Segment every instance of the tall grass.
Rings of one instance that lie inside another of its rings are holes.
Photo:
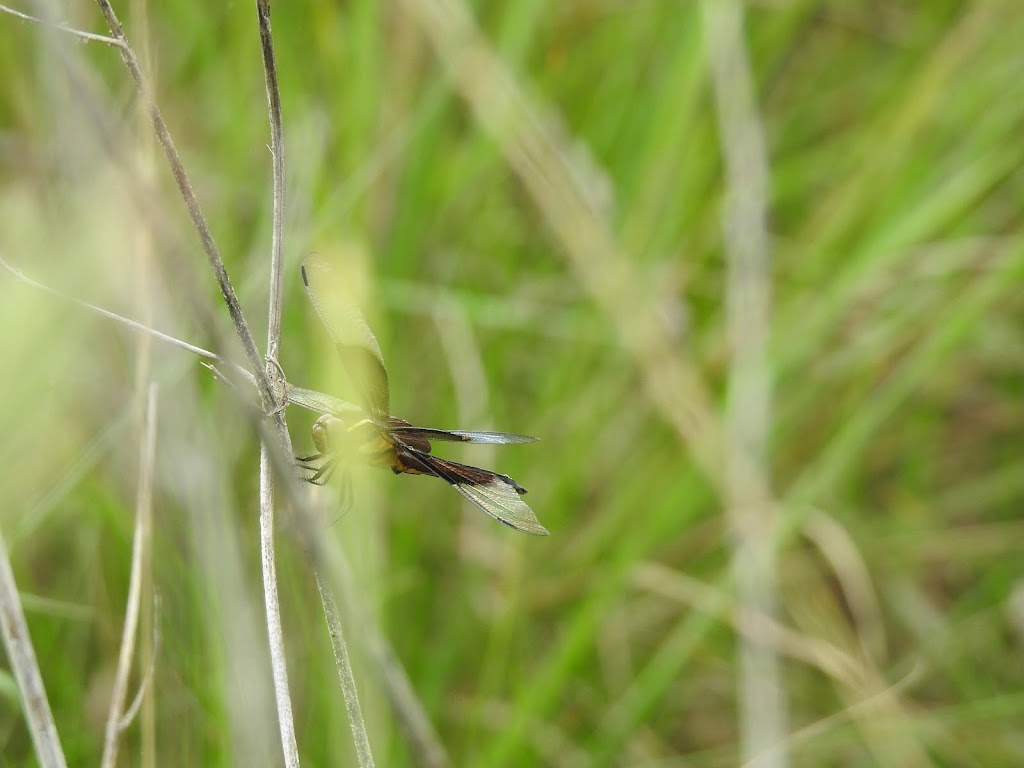
[[[736,531],[720,455],[734,355],[727,326],[726,155],[699,3],[473,3],[479,49],[499,63],[512,91],[475,91],[493,70],[459,54],[458,5],[356,2],[273,7],[289,172],[282,366],[291,382],[345,396],[347,384],[298,282],[298,257],[313,250],[366,272],[369,315],[389,366],[395,415],[428,425],[535,433],[542,443],[493,451],[452,448],[446,455],[515,476],[551,537],[520,536],[468,507],[440,481],[355,469],[351,509],[328,497],[322,535],[345,550],[365,609],[344,624],[377,764],[419,765],[395,721],[373,653],[360,643],[380,624],[455,765],[727,766],[744,760],[739,648],[746,641],[779,656],[786,729],[775,755],[793,765],[1016,765],[1024,763],[1021,558],[1024,434],[1021,376],[1024,201],[1023,9],[1011,2],[748,4],[744,29],[769,167],[770,290],[767,480],[779,610],[773,619],[745,610],[730,576]],[[0,274],[0,520],[68,764],[98,763],[121,640],[141,456],[136,337]],[[0,17],[0,255],[50,286],[242,360],[172,180],[136,119],[134,92],[113,49],[52,39],[38,27]],[[281,763],[259,579],[257,437],[235,396],[184,352],[155,344],[150,368],[159,385],[151,575],[158,600],[151,738],[139,722],[123,733],[122,764],[137,764],[144,740],[162,765],[276,765]],[[264,88],[251,7],[174,1],[147,8],[156,91],[257,338],[262,340],[272,203]],[[306,765],[352,764],[355,759],[314,580],[280,513],[278,568],[297,742]],[[6,763],[32,764],[32,746],[9,678],[0,739]],[[79,28],[104,31],[95,7],[83,2],[60,14]],[[287,413],[297,452],[310,448],[307,415]],[[510,93],[534,110],[532,126],[500,99]],[[553,140],[554,155],[523,142],[534,128]],[[117,7],[131,38],[139,11]],[[73,80],[55,50],[75,61]]]

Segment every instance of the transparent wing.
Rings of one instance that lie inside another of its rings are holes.
[[[287,384],[286,395],[288,402],[318,413],[338,416],[344,418],[350,418],[354,416],[361,416],[365,413],[362,408],[339,398],[318,391],[297,387]]]
[[[342,363],[365,408],[379,421],[387,416],[390,409],[389,381],[378,342],[362,315],[351,300],[345,298],[350,295],[348,287],[327,261],[312,253],[303,259],[301,270],[303,280],[312,303],[333,340]]]
[[[539,438],[511,433],[480,431],[446,430],[416,427],[409,425],[388,426],[388,432],[401,439],[416,438],[441,441],[487,444],[522,444],[536,442]]]
[[[549,531],[539,522],[531,509],[520,499],[518,495],[500,480],[484,485],[452,484],[456,491],[499,521],[512,528],[528,534],[544,536],[549,535]]]
[[[522,532],[534,535],[549,535],[547,529],[540,523],[531,509],[520,497],[527,492],[510,477],[486,470],[441,459],[410,448],[401,448],[398,459],[413,468],[444,480],[467,499],[503,524]]]

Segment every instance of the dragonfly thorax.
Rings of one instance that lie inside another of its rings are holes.
[[[333,415],[326,414],[321,416],[312,426],[312,435],[314,443],[321,453],[336,456],[346,461],[391,466],[394,449],[392,444],[383,437],[380,429],[372,420],[364,418],[350,424],[345,420]]]

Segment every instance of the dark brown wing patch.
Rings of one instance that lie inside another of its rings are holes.
[[[420,434],[421,430],[414,427],[408,422],[395,417],[389,417],[384,425],[386,434],[395,442],[424,453],[431,453],[431,445],[428,438]]]
[[[535,535],[548,535],[548,531],[538,520],[527,504],[520,497],[527,492],[510,477],[487,470],[446,460],[409,448],[398,448],[396,471],[410,471],[414,473],[430,474],[447,482],[467,499],[500,522],[519,531]]]

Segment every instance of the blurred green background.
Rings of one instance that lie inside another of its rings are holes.
[[[768,162],[769,343],[758,369],[770,382],[762,472],[771,499],[751,515],[733,514],[732,475],[719,449],[743,411],[734,394],[729,253],[722,222],[730,197],[711,5],[691,2],[333,3],[274,4],[287,162],[286,299],[281,363],[292,383],[345,395],[345,379],[298,281],[298,260],[311,250],[345,263],[368,286],[367,311],[390,368],[394,414],[423,425],[526,432],[542,442],[497,450],[449,448],[445,455],[515,476],[551,537],[526,537],[497,524],[435,480],[356,470],[351,510],[327,494],[322,535],[347,551],[362,600],[390,642],[455,766],[734,766],[760,754],[764,765],[1024,766],[1024,468],[1024,97],[1024,4],[1003,1],[747,3],[743,35]],[[138,483],[142,382],[159,381],[152,568],[158,639],[149,704],[123,738],[121,764],[250,765],[280,764],[259,573],[256,436],[236,398],[192,358],[0,274],[0,520],[69,765],[97,764],[123,623]],[[47,285],[242,360],[192,227],[116,51],[0,16],[0,256]],[[259,343],[265,339],[271,200],[265,92],[253,3],[136,2],[116,9],[139,52],[147,51],[159,101]],[[315,582],[280,513],[278,563],[297,737],[305,765],[354,765],[352,746]],[[360,647],[366,619],[345,624],[378,766],[419,765],[394,720],[379,672]],[[748,601],[733,575],[742,543],[777,553],[775,575],[760,584],[775,619],[739,610]],[[13,678],[3,673],[0,746],[6,766],[34,764]],[[106,33],[95,6],[74,1],[56,14],[76,27]],[[296,451],[308,451],[310,416],[288,410]],[[460,11],[469,11],[482,34],[467,56]],[[535,135],[548,136],[558,154],[522,155]],[[772,712],[757,711],[748,693],[773,690]],[[760,671],[739,662],[752,646],[769,665]],[[502,109],[523,96],[535,110]]]

